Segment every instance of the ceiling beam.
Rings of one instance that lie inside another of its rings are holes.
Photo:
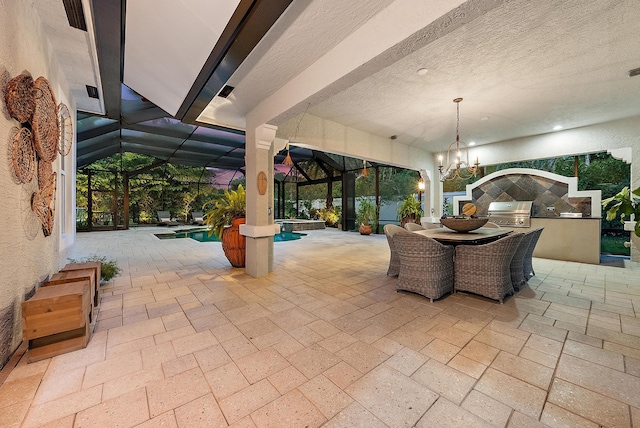
[[[158,107],[153,107],[147,109],[131,112],[123,115],[121,119],[122,123],[130,124],[134,124],[151,120],[163,118],[172,116],[166,112]]]
[[[123,151],[132,151],[138,153],[165,159],[169,162],[180,160],[187,160],[195,162],[202,166],[212,162],[216,161],[221,157],[210,154],[192,153],[180,152],[175,154],[169,149],[158,147],[150,147],[143,144],[127,142],[123,142],[122,147]],[[236,164],[244,161],[237,159],[229,159],[225,158],[225,161],[229,160]]]
[[[166,127],[156,127],[147,125],[135,124],[123,125],[122,129],[170,137],[179,138],[185,140],[185,139],[207,143],[211,143],[230,147],[239,148],[244,147],[244,142],[222,139],[224,138],[217,138],[209,137],[199,134],[193,132],[193,130],[187,131]]]
[[[97,151],[93,151],[89,154],[81,157],[77,157],[77,170],[85,167],[96,161],[113,155],[119,153],[120,149],[119,145],[116,147],[108,147]]]
[[[315,150],[312,150],[312,157],[318,160],[327,165],[335,170],[342,172],[346,169],[338,163],[333,159],[326,154],[326,153]]]
[[[79,143],[83,141],[116,131],[120,131],[120,125],[117,121],[109,124],[96,128],[86,130],[77,134],[77,142]]]
[[[102,85],[102,93],[105,109],[105,114],[108,118],[119,120],[121,112],[121,87],[124,59],[124,29],[126,0],[91,0],[93,14],[95,33],[96,49],[98,58],[100,77]]]
[[[112,146],[119,146],[120,140],[118,133],[114,135],[109,137],[97,139],[91,142],[80,143],[76,145],[76,152],[78,157],[84,156],[91,153],[93,151],[100,150],[107,147]]]
[[[226,127],[199,121],[193,121],[192,123],[199,126],[218,130],[230,133],[232,133],[240,135],[245,135],[245,131],[243,130]]]
[[[173,151],[186,152],[201,154],[213,153],[215,155],[226,154],[230,152],[228,147],[224,146],[218,146],[211,144],[204,148],[191,148],[179,142],[174,142],[138,136],[131,136],[123,135],[121,139],[124,142],[129,142],[148,146],[149,147],[157,147]],[[244,157],[244,152],[238,156]]]
[[[202,112],[223,87],[240,65],[287,8],[293,0],[241,0],[225,29],[217,42],[183,102],[176,114],[176,118],[189,123],[194,123]]]

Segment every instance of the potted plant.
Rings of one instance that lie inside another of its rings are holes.
[[[221,239],[222,247],[225,255],[233,267],[245,267],[246,239],[239,231],[239,225],[245,223],[246,209],[246,192],[241,184],[236,191],[230,190],[226,190],[223,197],[218,199],[207,202],[203,205],[204,215],[204,223],[209,227],[209,236],[214,234]]]
[[[370,224],[374,219],[376,214],[375,205],[368,199],[364,198],[360,198],[359,202],[359,206],[356,215],[356,221],[360,224],[359,229],[360,234],[365,235],[370,235],[372,232],[372,228]]]
[[[635,221],[633,229],[636,236],[640,237],[640,187],[632,191],[628,187],[624,187],[619,193],[602,201],[602,205],[606,212],[606,220],[613,220],[619,217],[621,222],[624,224],[626,219],[632,223]],[[631,216],[634,216],[632,220]]]
[[[423,213],[421,202],[415,199],[415,196],[412,194],[404,200],[398,208],[398,218],[401,222],[401,226],[404,227],[405,224],[409,222],[419,223]]]
[[[119,266],[116,260],[109,259],[109,261],[106,256],[91,255],[81,259],[69,259],[69,263],[99,262],[100,262],[100,272],[101,276],[100,280],[101,284],[109,282],[111,279],[120,274],[122,270]]]

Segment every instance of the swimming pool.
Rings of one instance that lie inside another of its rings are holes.
[[[190,238],[200,242],[220,242],[216,235],[208,236],[208,229],[187,229],[185,230],[176,230],[175,233],[159,233],[154,235],[161,239]],[[281,242],[301,239],[302,236],[306,236],[306,234],[289,232],[282,232],[274,236],[274,242]]]

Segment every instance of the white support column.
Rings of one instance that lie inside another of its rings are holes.
[[[273,236],[279,232],[279,226],[274,224],[273,213],[273,144],[277,127],[265,123],[258,126],[247,126],[246,135],[246,189],[247,203],[246,224],[240,226],[240,233],[246,237],[246,273],[255,277],[267,276],[273,269]]]
[[[420,169],[419,172],[423,181],[424,181],[425,186],[423,198],[424,202],[424,213],[421,222],[432,223],[438,223],[439,216],[436,216],[435,193],[433,174],[430,170]]]

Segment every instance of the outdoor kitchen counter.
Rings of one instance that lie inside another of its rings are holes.
[[[533,257],[571,261],[594,264],[600,264],[600,218],[587,217],[579,218],[541,218],[531,217],[531,228],[504,228],[518,232],[524,232],[541,227],[545,228],[534,251]]]

